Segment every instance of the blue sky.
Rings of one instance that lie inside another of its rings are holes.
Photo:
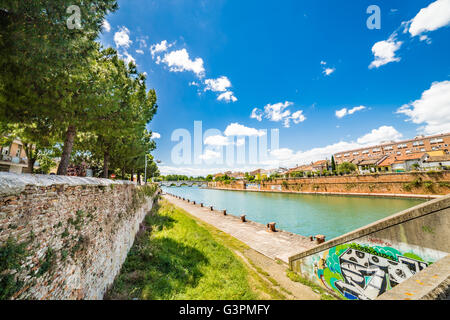
[[[119,0],[120,9],[107,17],[100,40],[104,46],[114,46],[124,58],[136,62],[140,71],[148,73],[147,86],[157,91],[159,110],[149,128],[160,135],[154,156],[162,161],[161,173],[181,173],[197,175],[229,169],[244,170],[260,167],[290,166],[331,157],[332,153],[354,147],[426,134],[450,132],[450,88],[449,41],[450,0],[377,1],[300,1],[170,0],[160,1],[138,0]],[[230,140],[227,128],[242,136],[257,134],[262,130],[279,129],[279,146],[275,149],[269,145],[269,158],[253,163],[227,165],[214,158],[223,157],[225,138]],[[179,143],[171,140],[173,130],[185,127],[193,136],[194,121],[202,121],[203,129],[216,128],[222,132],[213,135],[204,146],[201,157],[206,163],[173,163],[172,150]],[[365,23],[371,15],[365,12],[370,5],[377,5],[381,10],[381,29],[369,29]]]

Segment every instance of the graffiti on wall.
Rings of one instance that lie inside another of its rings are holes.
[[[403,253],[391,247],[361,245],[356,243],[351,243],[342,245],[332,248],[325,252],[315,259],[314,266],[314,272],[320,282],[328,289],[334,291],[346,299],[355,300],[373,300],[386,291],[394,287],[428,266],[432,262],[426,262],[418,256],[412,253]]]

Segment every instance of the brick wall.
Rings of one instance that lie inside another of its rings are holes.
[[[153,205],[153,197],[149,197],[149,190],[140,189],[129,181],[115,181],[103,179],[31,175],[17,175],[9,173],[0,173],[0,248],[10,262],[10,269],[0,271],[3,275],[1,293],[5,294],[6,275],[14,274],[13,278],[9,277],[9,284],[15,286],[15,290],[9,290],[6,298],[19,299],[101,299],[106,290],[120,270],[142,221]],[[19,247],[25,250],[24,255],[17,253]]]
[[[328,193],[359,193],[364,194],[368,193],[389,194],[406,194],[437,195],[444,195],[450,192],[450,172],[445,172],[427,173],[401,173],[379,174],[344,176],[313,177],[309,178],[302,178],[280,179],[258,183],[261,191],[281,192]],[[209,187],[238,190],[246,189],[244,181],[234,181],[228,184],[221,182],[215,182],[209,183]],[[252,186],[251,190],[259,190],[253,186]]]

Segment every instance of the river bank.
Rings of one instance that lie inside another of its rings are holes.
[[[106,299],[169,299],[207,300],[211,299],[228,300],[245,300],[249,299],[260,300],[295,300],[302,299],[313,300],[333,298],[321,288],[305,279],[293,277],[284,263],[279,263],[259,253],[241,242],[172,203],[167,199],[161,201],[146,218],[119,275],[107,295]]]
[[[333,176],[322,176],[282,179],[278,179],[255,181],[251,182],[243,180],[233,180],[209,182],[208,187],[213,189],[282,193],[311,194],[353,196],[374,197],[386,197],[420,199],[434,199],[450,193],[450,171],[444,171],[434,172],[431,171],[427,172],[388,173],[378,174],[355,175]]]
[[[390,198],[418,199],[422,199],[429,200],[444,197],[444,195],[437,195],[415,194],[399,194],[391,193],[393,194],[385,193],[360,193],[338,192],[306,192],[298,191],[276,190],[254,190],[242,188],[236,188],[214,187],[209,187],[208,185],[207,189],[215,190],[232,191],[237,191],[269,193],[299,194],[312,195],[322,195],[345,196],[367,197]]]

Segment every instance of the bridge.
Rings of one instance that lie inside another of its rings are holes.
[[[186,186],[190,187],[195,186],[202,187],[206,187],[208,186],[207,182],[203,181],[163,181],[158,183],[160,186],[171,187],[177,187]]]

